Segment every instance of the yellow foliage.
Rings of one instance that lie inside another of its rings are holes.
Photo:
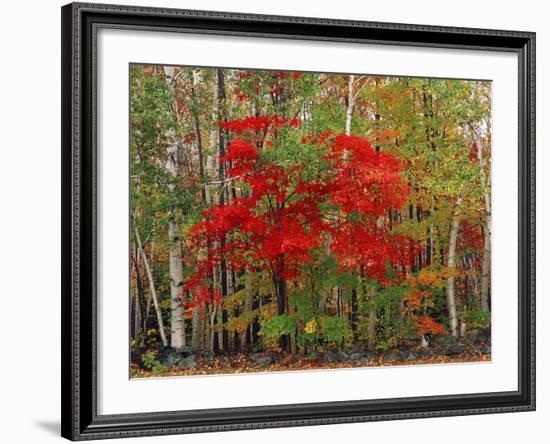
[[[407,282],[411,287],[416,288],[420,286],[423,287],[428,287],[440,289],[445,285],[445,281],[450,277],[457,277],[460,273],[454,268],[443,268],[437,271],[429,270],[423,270],[419,272],[417,276],[410,276],[407,280]]]
[[[447,279],[451,277],[458,277],[460,273],[456,268],[452,268],[446,267],[441,269],[441,275],[442,279]]]
[[[312,334],[316,332],[317,328],[317,323],[315,319],[312,319],[306,323],[304,331],[308,334]]]
[[[240,334],[243,334],[252,322],[253,322],[257,315],[257,310],[248,311],[243,313],[237,317],[233,317],[225,324],[225,328],[229,331],[236,332]]]
[[[277,307],[275,303],[270,303],[262,306],[259,310],[260,318],[266,320],[272,319],[272,318],[276,316],[277,312]]]

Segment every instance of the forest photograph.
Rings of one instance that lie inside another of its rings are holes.
[[[491,81],[207,67],[131,64],[129,80],[130,147],[129,332],[130,378],[136,378],[413,365],[447,365],[491,360]]]

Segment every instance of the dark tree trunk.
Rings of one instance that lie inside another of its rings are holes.
[[[217,352],[218,351],[220,350],[219,336],[218,334],[214,334],[212,337],[213,342],[212,346],[212,350]],[[217,323],[217,315],[214,319],[213,326],[215,327]]]
[[[235,329],[233,336],[233,351],[236,352],[242,351],[240,345],[240,335]],[[233,294],[237,292],[237,278],[236,274],[233,269],[231,272],[231,290]],[[238,305],[236,305],[233,311],[233,317],[238,318],[240,314],[240,309]]]
[[[287,297],[286,286],[286,281],[278,276],[274,277],[274,282],[277,298],[277,311],[278,315],[284,315],[287,311],[287,305],[286,301]],[[288,335],[281,335],[280,340],[280,347],[286,351],[289,345],[289,340]]]
[[[135,339],[142,331],[147,331],[147,319],[143,314],[145,313],[144,298],[143,286],[139,266],[139,254],[136,250],[133,261],[135,269],[136,277],[136,285],[134,313],[134,328],[133,330]]]
[[[258,317],[256,316],[253,321],[249,329],[249,335],[248,344],[254,344],[258,343],[259,339],[258,333],[260,328]],[[252,310],[257,310],[260,306],[260,295],[256,295],[252,301]]]
[[[354,287],[351,292],[351,305],[350,318],[351,328],[353,333],[354,343],[358,342],[357,323],[357,318],[358,304],[357,291]]]
[[[228,332],[225,328],[225,324],[227,323],[228,319],[228,315],[227,310],[223,307],[222,314],[222,347],[224,351],[228,351],[229,347],[229,339]],[[228,292],[227,278],[226,265],[226,261],[222,260],[220,264],[221,272],[221,294],[223,299],[227,296]],[[221,244],[221,248],[223,249],[225,244],[225,240],[223,240]]]
[[[217,69],[217,76],[218,102],[218,115],[220,121],[226,121],[225,98],[225,86],[224,73],[223,69]],[[225,259],[220,260],[220,279],[222,300],[228,295],[227,277],[227,265]],[[225,171],[223,163],[219,161],[218,172],[219,179],[222,183],[219,198],[219,206],[225,206],[225,190],[223,184],[225,176]],[[223,128],[219,126],[218,135],[219,157],[225,156],[225,132]],[[224,326],[222,327],[222,342],[221,346],[224,350],[228,351],[229,341],[228,333]],[[224,308],[222,311],[222,323],[225,324],[227,322],[228,318],[227,310]],[[222,251],[226,241],[224,237],[220,240]]]

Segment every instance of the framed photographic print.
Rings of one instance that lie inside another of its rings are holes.
[[[74,3],[62,8],[62,436],[76,440],[521,411],[535,409],[535,33]]]

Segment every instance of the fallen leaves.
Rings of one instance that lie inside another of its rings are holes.
[[[413,365],[432,365],[474,362],[491,362],[491,354],[474,353],[466,353],[454,356],[426,356],[411,360],[403,359],[386,359],[382,356],[368,360],[366,364],[362,361],[328,362],[319,358],[310,359],[305,356],[297,359],[288,353],[272,364],[263,366],[251,362],[244,353],[230,356],[217,356],[211,359],[199,358],[197,368],[170,368],[160,372],[155,372],[142,369],[135,364],[131,364],[131,378],[167,377],[180,376],[196,376],[222,374],[235,374],[265,372],[287,371],[322,370],[369,367]]]

